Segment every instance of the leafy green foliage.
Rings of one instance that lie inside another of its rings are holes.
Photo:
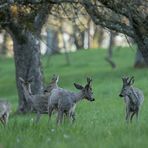
[[[35,148],[45,147],[60,148],[80,148],[84,147],[87,148],[93,147],[108,148],[112,147],[115,148],[123,147],[132,148],[145,148],[148,144],[147,138],[148,134],[148,112],[147,108],[148,104],[147,79],[148,72],[147,69],[142,69],[138,70],[133,68],[132,66],[134,62],[135,51],[127,48],[115,49],[114,55],[114,59],[117,65],[117,68],[113,70],[104,59],[107,51],[103,49],[95,50],[85,50],[70,54],[71,62],[71,66],[66,66],[64,55],[56,55],[52,57],[49,64],[47,66],[47,57],[42,57],[45,79],[46,84],[53,74],[60,74],[59,86],[70,90],[77,91],[72,84],[75,82],[85,84],[87,76],[91,76],[93,80],[93,88],[96,101],[94,102],[83,101],[78,104],[76,110],[76,122],[70,125],[67,121],[59,127],[56,127],[55,122],[56,115],[54,114],[50,123],[48,123],[48,116],[46,115],[42,116],[38,125],[34,125],[33,121],[36,115],[32,114],[19,116],[11,116],[7,127],[3,128],[0,124],[0,147],[7,147],[24,148],[28,147]],[[143,90],[145,95],[145,100],[140,113],[139,123],[137,123],[134,119],[132,124],[126,125],[124,118],[124,103],[123,99],[118,97],[122,85],[121,76],[125,75],[135,76],[135,86]],[[1,98],[6,98],[12,103],[13,109],[13,113],[16,109],[17,105],[17,94],[15,80],[15,72],[13,60],[11,59],[0,58],[0,94]]]

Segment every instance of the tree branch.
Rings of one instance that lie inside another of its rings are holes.
[[[99,0],[104,6],[110,9],[118,14],[120,14],[126,16],[129,20],[130,15],[129,17],[129,10],[132,16],[132,18],[133,18],[139,22],[140,23],[144,22],[146,18],[147,15],[148,17],[147,5],[148,7],[148,1],[144,0],[140,1],[134,0],[130,1],[128,0],[124,0],[124,2],[123,4],[122,0],[117,0],[119,1],[113,0],[109,0],[111,1],[105,0]],[[128,4],[125,5],[125,3],[126,3]]]
[[[129,0],[127,1],[125,0],[123,4],[122,0],[114,1],[116,0],[108,0],[110,1],[106,0],[99,0],[105,7],[110,9],[116,13],[126,16],[128,19],[128,14],[126,5],[125,4],[126,2],[127,4]]]
[[[134,36],[133,28],[131,26],[127,25],[126,24],[121,22],[120,16],[116,14],[115,13],[110,11],[104,7],[105,8],[101,8],[100,7],[98,12],[98,8],[90,2],[87,1],[87,3],[84,3],[84,6],[86,10],[96,25],[101,25],[103,27],[110,28],[108,29],[114,30],[121,33],[125,34],[131,37],[135,37]]]
[[[9,4],[19,4],[23,5],[34,4],[43,4],[48,3],[53,4],[68,3],[79,3],[79,1],[77,0],[24,0],[26,1],[20,0],[5,0],[5,2],[7,2]]]
[[[53,5],[51,4],[42,4],[38,11],[36,17],[35,15],[34,24],[34,29],[38,30],[38,32],[40,32],[43,24],[45,23],[48,17],[49,13],[51,10]]]

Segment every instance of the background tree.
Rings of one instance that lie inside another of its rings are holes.
[[[8,51],[7,47],[8,35],[8,33],[6,31],[2,30],[0,34],[2,39],[3,39],[3,41],[1,45],[0,46],[0,54],[2,55],[6,55],[7,53],[7,49]]]
[[[110,64],[113,69],[116,68],[116,64],[115,63],[112,59],[113,53],[113,48],[114,44],[115,40],[114,42],[115,34],[115,33],[111,31],[110,30],[110,35],[109,44],[107,52],[107,57],[105,58],[108,63]]]
[[[47,54],[52,54],[59,53],[59,49],[58,44],[59,44],[58,35],[58,31],[54,29],[53,29],[50,27],[48,27],[47,30]]]
[[[148,1],[146,0],[124,0],[126,1],[118,0],[109,0],[111,1],[105,0],[96,0],[92,1],[88,0],[87,1],[83,1],[83,4],[86,10],[96,25],[100,25],[107,28],[111,29],[124,34],[133,38],[137,44],[140,51],[143,56],[146,63],[148,64],[148,8],[147,10],[148,5]]]

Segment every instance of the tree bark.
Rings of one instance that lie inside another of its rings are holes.
[[[146,64],[148,67],[148,38],[147,41],[142,41],[138,40],[137,42],[138,48],[143,57]],[[140,38],[140,37],[139,36],[139,38]]]
[[[135,25],[136,23],[132,26],[134,26],[135,34],[135,38],[134,38],[136,43],[137,43],[138,48],[140,51],[143,57],[145,62],[147,65],[148,67],[148,30],[147,30],[142,26],[141,25],[142,29],[137,26],[139,25]]]

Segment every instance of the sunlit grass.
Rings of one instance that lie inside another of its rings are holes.
[[[56,117],[54,114],[50,123],[48,123],[48,115],[42,116],[38,125],[34,125],[33,122],[35,118],[35,114],[18,116],[11,116],[7,127],[3,128],[0,124],[0,148],[41,148],[51,147],[52,148],[76,148],[74,147],[83,148],[81,147],[90,148],[112,148],[146,148],[148,145],[147,136],[148,138],[148,112],[147,108],[148,104],[147,98],[148,98],[147,84],[148,69],[142,69],[138,70],[133,68],[135,51],[127,48],[115,49],[113,59],[117,63],[117,68],[113,70],[110,66],[104,59],[106,55],[106,50],[101,49],[95,50],[85,50],[70,54],[71,65],[67,67],[64,55],[58,55],[52,56],[49,63],[47,65],[47,57],[42,58],[42,65],[44,72],[44,79],[46,84],[49,80],[49,79],[54,73],[60,75],[59,86],[75,91],[77,91],[72,84],[75,82],[85,84],[87,75],[93,77],[93,88],[96,101],[94,102],[83,101],[78,103],[76,110],[76,122],[73,124],[65,123],[59,127],[56,127],[55,122]],[[135,75],[135,86],[140,88],[144,91],[145,99],[140,115],[139,122],[134,121],[132,124],[126,125],[124,118],[124,103],[122,99],[118,97],[122,85],[121,76],[125,75]],[[0,97],[8,99],[12,104],[14,112],[17,107],[17,94],[15,80],[15,69],[13,59],[0,58]]]

